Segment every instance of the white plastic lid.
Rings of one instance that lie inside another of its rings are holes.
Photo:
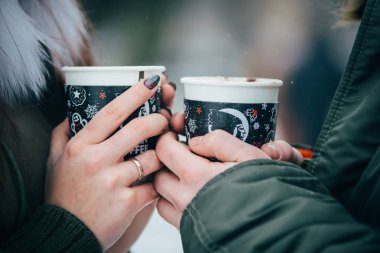
[[[131,86],[138,82],[140,78],[147,78],[156,74],[160,74],[167,69],[163,66],[92,66],[70,67],[66,66],[62,68],[65,78],[65,84],[70,85],[97,86],[123,86],[121,85]]]
[[[279,87],[283,84],[282,80],[265,78],[256,78],[251,81],[246,77],[223,77],[217,76],[215,77],[209,76],[203,77],[185,77],[181,78],[181,82],[184,83],[184,98],[191,100],[213,102],[240,103],[277,103],[278,99]]]

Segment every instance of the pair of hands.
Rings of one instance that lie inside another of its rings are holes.
[[[260,149],[243,142],[224,131],[220,130],[216,130],[204,136],[197,137],[190,139],[188,145],[183,144],[177,140],[177,134],[173,132],[167,132],[160,137],[157,144],[156,151],[158,157],[167,168],[159,171],[155,176],[154,185],[160,196],[157,206],[159,214],[168,222],[178,229],[180,228],[180,221],[184,210],[190,202],[204,185],[214,177],[229,168],[242,162],[254,159],[273,159],[291,162],[300,165],[303,161],[302,155],[287,143],[283,141],[277,141],[266,144]],[[173,130],[179,133],[183,132],[184,124],[184,116],[182,112],[173,116],[171,120],[171,125]],[[217,162],[210,161],[208,158],[217,158]]]
[[[261,150],[243,142],[223,131],[215,131],[204,136],[191,139],[188,146],[178,141],[176,132],[168,132],[170,115],[165,109],[159,114],[153,114],[133,120],[115,133],[122,122],[136,109],[153,95],[157,88],[147,89],[142,80],[103,108],[75,137],[69,139],[68,121],[64,121],[53,131],[50,157],[48,163],[48,173],[46,201],[66,209],[86,224],[98,239],[103,249],[111,252],[126,251],[137,238],[147,222],[158,198],[157,208],[163,218],[178,228],[183,211],[200,189],[213,177],[238,163],[252,159],[269,158],[298,162],[299,155],[285,142],[275,142],[262,148]],[[153,185],[149,183],[133,185],[139,175],[135,165],[129,161],[124,161],[123,157],[143,140],[161,134],[155,150],[150,150],[136,157],[143,166],[145,175],[158,171]],[[163,106],[169,108],[172,104],[175,91],[171,85],[166,84],[166,78],[161,75]],[[171,118],[171,126],[177,132],[183,131],[184,119],[183,112]],[[216,157],[220,162],[212,162],[204,157]],[[166,169],[159,171],[165,163]]]

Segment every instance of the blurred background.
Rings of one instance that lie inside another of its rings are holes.
[[[183,87],[179,80],[182,76],[212,75],[262,77],[282,79],[284,84],[280,91],[280,107],[276,138],[284,139],[291,143],[302,143],[314,145],[338,82],[345,68],[358,26],[352,25],[336,27],[336,15],[343,0],[196,0],[189,1],[181,0],[107,0],[82,0],[83,6],[93,26],[93,34],[92,45],[99,65],[165,65],[170,79],[175,82],[178,87],[173,111],[182,111]],[[154,213],[152,220],[132,250],[136,253],[149,252],[182,252],[179,233]]]

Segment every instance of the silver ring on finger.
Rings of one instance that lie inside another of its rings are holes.
[[[138,171],[138,179],[135,181],[140,181],[144,176],[144,172],[143,167],[139,161],[135,158],[134,157],[129,159],[129,160],[134,163],[134,164],[136,167]]]

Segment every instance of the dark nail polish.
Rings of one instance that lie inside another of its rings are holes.
[[[160,76],[158,75],[153,75],[153,76],[149,78],[144,81],[144,85],[149,89],[151,90],[155,88],[158,84],[160,80]]]
[[[175,83],[171,81],[167,84],[171,85],[174,89],[176,92],[177,87]]]

